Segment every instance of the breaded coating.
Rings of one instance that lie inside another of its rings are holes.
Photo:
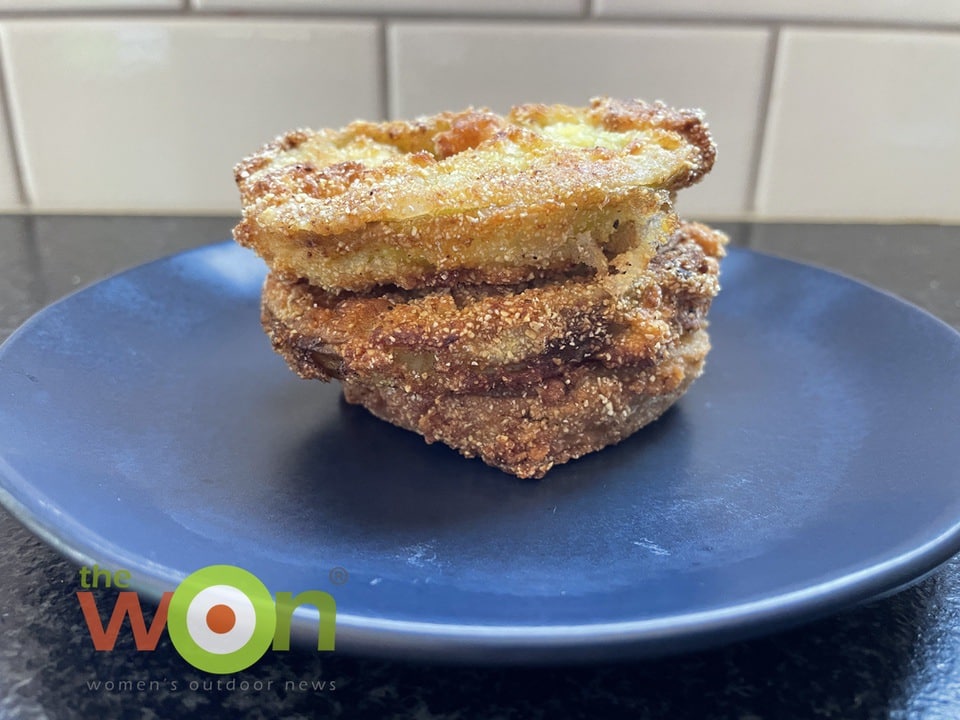
[[[706,331],[696,330],[683,335],[669,347],[664,357],[655,365],[606,368],[596,363],[582,363],[559,377],[543,379],[513,393],[420,393],[389,385],[369,386],[353,381],[344,382],[344,398],[349,402],[362,405],[379,418],[423,435],[429,443],[441,441],[467,457],[479,456],[486,463],[522,478],[541,478],[554,466],[619,442],[656,419],[677,401],[701,373],[710,346]]]
[[[671,193],[698,180],[713,167],[715,148],[699,111],[675,110],[658,103],[597,98],[586,108],[521,104],[504,117],[481,109],[441,114],[411,122],[353,123],[341,130],[297,131],[284,135],[235,167],[243,208],[243,218],[233,233],[238,242],[257,251],[281,279],[303,279],[324,290],[363,292],[384,284],[406,289],[464,284],[513,284],[564,273],[603,271],[606,253],[644,247],[653,254],[649,238],[671,233],[678,223],[671,207]]]
[[[297,130],[279,138],[234,168],[244,211],[234,239],[262,255],[269,267],[262,298],[261,321],[275,348],[302,378],[341,381],[346,401],[364,405],[375,415],[522,478],[540,478],[555,465],[618,442],[663,414],[701,373],[709,347],[707,312],[719,289],[718,272],[727,237],[702,225],[681,222],[672,208],[675,192],[698,181],[714,165],[715,148],[701,113],[653,103],[596,98],[585,109],[559,105],[519,105],[503,117],[483,109],[443,113],[409,122],[355,122],[340,130]]]
[[[606,368],[655,363],[682,334],[704,327],[709,305],[718,291],[719,258],[724,254],[725,236],[702,225],[685,224],[660,246],[651,262],[637,249],[610,258],[604,274],[549,279],[508,286],[482,285],[407,291],[392,289],[360,294],[327,292],[302,281],[286,281],[271,274],[264,285],[262,322],[276,349],[300,376],[324,380],[340,379],[371,387],[389,385],[411,392],[490,392],[516,389],[568,372],[571,366],[588,361]]]

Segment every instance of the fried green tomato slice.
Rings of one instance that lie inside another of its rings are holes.
[[[610,249],[644,248],[652,256],[649,236],[668,233],[678,225],[671,203],[672,193],[699,180],[714,165],[715,147],[700,111],[672,109],[660,103],[596,98],[585,109],[559,105],[519,105],[505,116],[474,109],[405,121],[379,123],[355,122],[340,130],[298,130],[282,136],[236,166],[235,177],[241,194],[242,218],[234,231],[235,240],[260,254],[275,274],[286,279],[304,279],[323,290],[363,292],[388,284],[403,289],[489,283],[503,285],[574,272],[601,272]]]

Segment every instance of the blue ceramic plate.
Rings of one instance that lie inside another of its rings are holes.
[[[784,627],[902,587],[923,576],[960,549],[960,336],[933,317],[896,299],[835,274],[738,249],[725,260],[723,290],[712,311],[713,349],[705,375],[663,419],[619,445],[555,469],[542,482],[518,480],[343,404],[337,386],[298,380],[274,354],[258,323],[258,295],[264,271],[259,259],[228,243],[161,260],[101,282],[42,311],[0,349],[0,492],[4,503],[29,527],[76,562],[130,570],[136,587],[155,597],[206,564],[233,564],[253,572],[273,591],[328,590],[338,601],[337,649],[369,654],[496,662],[576,660],[659,654],[712,644]],[[316,613],[295,616],[295,638],[316,646]]]

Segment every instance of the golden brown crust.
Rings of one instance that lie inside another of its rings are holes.
[[[626,366],[610,370],[595,363],[582,364],[557,377],[542,380],[514,393],[483,394],[443,392],[435,393],[412,393],[392,385],[368,386],[351,380],[344,383],[345,400],[362,405],[382,419],[423,435],[428,442],[441,441],[468,457],[479,456],[484,462],[522,478],[540,478],[554,466],[623,440],[664,413],[701,373],[710,344],[705,330],[696,330],[679,337],[659,363],[651,367]]]
[[[290,279],[306,278],[311,284],[332,291],[368,291],[384,284],[407,288],[469,284],[506,284],[600,267],[606,250],[610,245],[651,246],[651,237],[658,237],[678,223],[673,212],[661,210],[662,197],[652,196],[618,202],[584,208],[574,205],[552,207],[543,212],[503,214],[497,209],[480,211],[471,215],[444,215],[395,224],[379,223],[327,239],[291,230],[252,238],[245,220],[233,230],[236,241],[254,248],[277,274]]]
[[[680,223],[671,206],[675,192],[699,180],[714,165],[715,149],[701,114],[654,103],[597,98],[583,109],[560,105],[520,105],[503,117],[483,109],[444,113],[410,122],[355,122],[340,130],[299,130],[284,135],[235,167],[244,212],[233,237],[260,254],[271,268],[263,292],[262,321],[276,349],[302,377],[342,380],[345,398],[387,420],[521,477],[541,477],[553,466],[619,441],[665,412],[700,373],[709,348],[705,315],[719,288],[716,277],[726,238],[704,226]]]
[[[483,110],[444,113],[412,122],[353,123],[342,130],[298,131],[285,135],[236,167],[244,217],[235,230],[236,240],[262,254],[274,272],[333,291],[364,291],[386,283],[405,288],[462,283],[514,283],[591,264],[608,243],[618,241],[614,227],[632,225],[640,236],[665,232],[677,223],[669,206],[669,194],[700,179],[714,163],[715,148],[699,112],[671,109],[659,103],[597,99],[588,107],[520,105],[505,118]]]
[[[290,282],[272,275],[266,280],[263,297],[263,324],[278,351],[302,377],[356,381],[368,386],[388,384],[413,392],[445,390],[477,393],[524,386],[565,372],[573,365],[591,360],[605,367],[654,364],[680,335],[703,327],[709,305],[718,291],[718,260],[726,240],[722,234],[697,224],[685,224],[660,247],[650,263],[642,252],[626,251],[610,260],[606,274],[554,279],[509,286],[484,285],[414,291],[385,290],[372,293],[336,295],[310,286],[304,281]]]

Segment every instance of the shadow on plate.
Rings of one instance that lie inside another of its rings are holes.
[[[661,469],[667,447],[673,463],[680,460],[686,446],[683,408],[674,408],[657,421],[621,443],[552,469],[543,480],[522,480],[491,467],[476,459],[468,459],[441,443],[426,444],[421,436],[381,421],[361,407],[350,405],[341,398],[330,422],[323,422],[287,454],[288,463],[279,474],[278,483],[296,483],[295,490],[305,507],[323,507],[323,515],[370,528],[428,531],[480,522],[491,515],[522,516],[529,512],[577,506],[586,498],[621,493],[623,484],[642,482],[643,475]]]

